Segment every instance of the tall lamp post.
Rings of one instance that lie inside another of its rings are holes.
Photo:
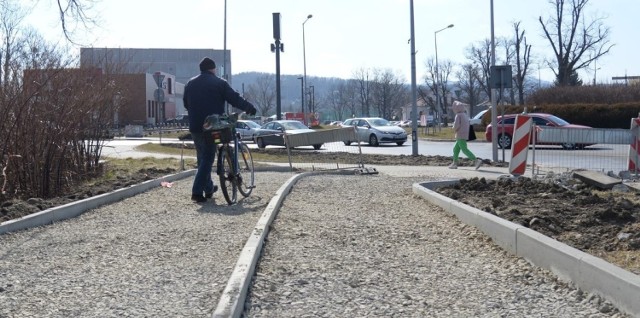
[[[305,25],[308,20],[313,17],[312,14],[309,14],[302,24],[303,45],[303,84],[302,82],[303,87],[302,108],[303,118],[304,116],[304,100],[305,102],[304,95],[304,91],[306,91],[306,82],[307,84],[306,77],[306,55],[305,34]],[[306,119],[305,122],[306,124]]]
[[[303,117],[303,122],[305,121],[304,118],[304,83],[304,77],[298,77],[297,79],[301,80],[301,106]]]
[[[311,106],[310,110],[308,110],[312,113],[315,113],[315,92],[314,85],[310,85],[309,88],[309,94],[310,98],[309,103]]]
[[[411,81],[412,103],[411,119],[412,123],[412,155],[417,157],[418,153],[417,126],[417,94],[416,65],[415,54],[416,56],[415,47],[415,38],[414,15],[414,4],[412,0],[410,2],[410,35],[411,73]]]
[[[437,38],[437,33],[438,33],[454,26],[455,25],[451,24],[446,27],[441,29],[434,32],[435,54],[435,71],[436,73],[435,80],[436,102],[437,108],[439,108],[435,111],[439,112],[442,109],[440,101],[439,92],[439,85],[441,81],[440,78],[439,68],[438,61]]]

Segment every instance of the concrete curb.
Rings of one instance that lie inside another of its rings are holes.
[[[151,180],[125,188],[120,189],[107,193],[48,209],[16,219],[4,222],[0,224],[0,235],[30,228],[41,226],[68,219],[78,216],[89,210],[127,198],[146,191],[152,188],[160,186],[163,181],[170,182],[188,177],[194,175],[197,170],[193,169]]]
[[[571,282],[584,291],[599,295],[612,303],[621,311],[636,317],[640,317],[640,303],[637,298],[640,293],[640,276],[634,274],[589,254],[583,252],[523,226],[505,220],[491,214],[459,202],[437,193],[433,189],[443,186],[459,183],[459,180],[446,180],[434,182],[418,183],[413,185],[413,193],[457,216],[463,223],[474,226],[493,239],[495,243],[507,251],[518,256],[522,257],[537,266],[551,271],[562,280]]]
[[[241,317],[244,310],[244,305],[252,278],[254,274],[257,263],[261,255],[264,242],[269,230],[270,226],[275,218],[285,198],[295,183],[304,177],[322,174],[354,174],[355,172],[351,170],[343,170],[341,171],[324,171],[306,172],[294,175],[282,185],[272,198],[269,203],[246,242],[225,288],[220,298],[212,317],[218,318],[227,317]]]

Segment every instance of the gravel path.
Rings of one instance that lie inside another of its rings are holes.
[[[247,303],[247,317],[459,317],[482,316],[599,317],[620,316],[610,305],[591,295],[585,295],[555,280],[551,275],[503,252],[473,228],[463,225],[440,209],[413,195],[410,186],[429,177],[399,178],[382,174],[353,176],[316,176],[303,178],[293,187],[273,225]],[[0,236],[0,317],[208,317],[212,314],[245,241],[273,195],[292,174],[273,172],[259,172],[254,194],[237,206],[227,207],[220,193],[216,194],[217,204],[194,204],[189,199],[192,178],[175,182],[173,188],[159,188],[89,212],[75,219],[40,228]]]
[[[549,273],[531,266],[526,261],[507,254],[492,244],[488,238],[474,228],[464,225],[438,208],[413,195],[410,186],[426,178],[395,178],[383,175],[371,176],[322,176],[301,179],[287,197],[273,225],[245,305],[245,317],[599,317],[622,316],[609,304],[592,295],[585,295],[558,281]]]
[[[86,213],[78,218],[48,226],[0,236],[0,317],[208,317],[212,314],[248,236],[275,192],[292,175],[288,173],[259,172],[255,192],[238,206],[227,206],[220,192],[216,193],[216,203],[197,204],[190,201],[191,177],[175,182],[171,188],[159,188]]]

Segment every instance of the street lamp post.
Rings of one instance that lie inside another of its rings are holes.
[[[303,77],[303,81],[302,86],[303,84],[302,111],[304,117],[304,100],[305,102],[304,95],[304,91],[306,91],[306,82],[307,84],[306,77],[306,55],[305,34],[305,25],[308,20],[313,17],[312,14],[309,14],[302,24],[303,45]]]
[[[305,121],[304,118],[304,77],[298,77],[297,79],[301,80],[301,106],[303,119],[303,123]]]
[[[496,89],[491,86],[491,104],[492,108],[491,113],[492,135],[492,158],[495,163],[498,159],[497,140],[497,110]],[[493,0],[490,0],[490,27],[491,49],[491,66],[495,66],[496,59],[495,56],[495,43],[494,20],[494,9]],[[504,160],[504,150],[503,152],[503,162]]]
[[[310,98],[309,103],[311,106],[309,111],[312,113],[315,113],[315,92],[314,85],[310,85],[309,88],[309,94]]]
[[[415,38],[414,15],[414,4],[412,0],[410,2],[410,35],[411,73],[411,82],[412,104],[411,118],[412,124],[412,155],[417,157],[418,153],[417,125],[417,94],[416,65],[415,54],[416,56],[415,47]]]
[[[441,29],[434,32],[435,54],[435,69],[436,75],[434,80],[435,80],[436,102],[437,110],[435,111],[439,112],[440,111],[442,107],[441,106],[439,92],[439,85],[441,81],[440,77],[438,61],[437,39],[437,33],[438,33],[449,28],[455,27],[453,26],[455,25],[451,24],[446,27]]]

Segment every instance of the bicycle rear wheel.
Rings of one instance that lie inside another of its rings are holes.
[[[239,152],[238,161],[239,166],[237,180],[238,189],[244,197],[248,197],[251,193],[255,185],[254,170],[254,166],[252,156],[247,145],[243,143],[240,143],[238,149]]]
[[[228,204],[231,205],[237,202],[237,188],[235,179],[234,174],[231,154],[230,147],[227,145],[220,147],[218,155],[218,172],[220,184],[221,189],[224,197]]]

